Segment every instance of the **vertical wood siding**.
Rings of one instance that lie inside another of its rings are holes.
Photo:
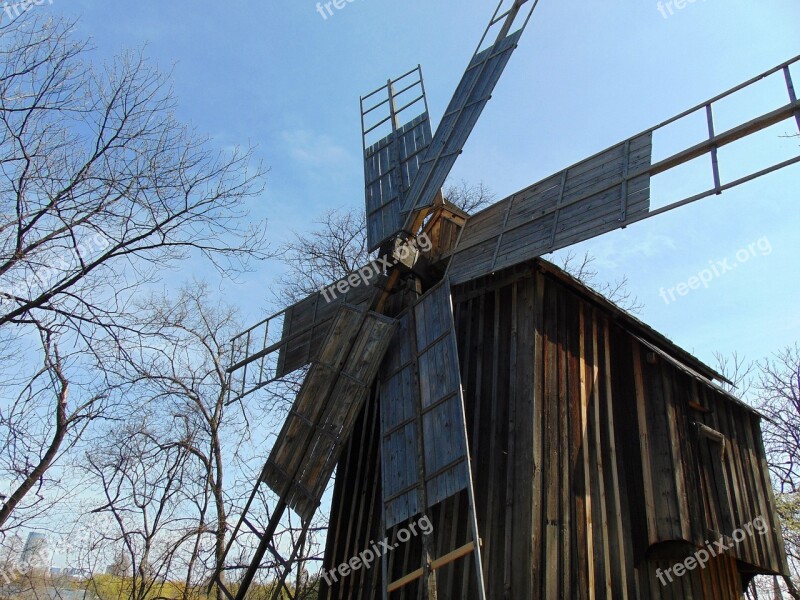
[[[742,594],[742,577],[753,571],[785,571],[785,557],[775,516],[757,415],[651,350],[616,314],[564,279],[539,270],[535,263],[454,288],[455,318],[487,592],[490,599],[604,599],[657,600],[693,598],[738,599]],[[662,586],[656,575],[688,557],[709,538],[711,521],[699,487],[703,467],[698,447],[697,422],[726,436],[725,468],[734,526],[739,527],[762,515],[770,527],[769,535],[749,535],[731,552]],[[379,529],[380,514],[367,527],[348,503],[377,487],[379,463],[373,447],[371,468],[337,480],[326,565],[339,564],[355,554],[358,544],[347,546],[343,532]],[[456,547],[466,535],[466,504],[463,494],[434,508],[434,531],[439,556]],[[474,598],[468,561],[459,561],[438,573],[439,598]],[[380,598],[380,577],[356,595],[323,593],[322,598]],[[406,573],[420,565],[412,543],[405,551]],[[359,451],[351,450],[339,468],[349,473]],[[416,585],[392,598],[417,598]]]

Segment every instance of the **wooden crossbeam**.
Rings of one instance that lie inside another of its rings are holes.
[[[648,169],[637,172],[634,176],[647,172],[654,176],[694,159],[709,153],[712,149],[724,146],[790,118],[800,109],[800,101],[796,100],[782,107],[708,139],[674,155],[654,164]]]
[[[458,548],[443,556],[431,562],[430,569],[432,571],[439,569],[457,560],[474,552],[476,544],[472,541],[467,544]],[[420,568],[389,584],[387,589],[389,594],[421,578],[424,573],[424,568]]]

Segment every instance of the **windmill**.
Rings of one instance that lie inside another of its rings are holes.
[[[500,1],[434,134],[432,130],[421,67],[417,67],[361,98],[368,248],[379,253],[386,268],[362,270],[251,327],[234,340],[231,353],[232,403],[307,365],[306,377],[235,529],[225,555],[243,533],[255,535],[259,544],[235,591],[229,590],[219,572],[213,580],[230,598],[243,599],[266,555],[283,569],[273,594],[291,593],[285,581],[302,548],[310,524],[360,413],[370,407],[379,409],[381,472],[381,526],[386,531],[400,526],[456,494],[466,494],[468,508],[461,539],[434,541],[435,535],[421,537],[421,562],[391,582],[383,561],[383,598],[420,579],[428,597],[436,597],[436,570],[457,560],[471,560],[476,596],[486,599],[479,532],[450,288],[722,192],[798,162],[800,155],[724,183],[720,171],[718,149],[794,116],[800,129],[800,108],[789,71],[799,56],[679,115],[526,188],[472,216],[446,201],[440,191],[530,20],[539,0]],[[769,112],[721,133],[714,130],[714,105],[772,75],[784,76],[789,99]],[[714,186],[702,192],[655,209],[650,206],[650,178],[701,157],[709,157]],[[705,117],[706,140],[653,163],[653,135],[673,123],[697,112]],[[286,510],[294,511],[302,520],[302,533],[285,558],[274,537]],[[263,485],[279,496],[263,529],[248,517]],[[431,243],[424,246],[417,240],[423,236]]]

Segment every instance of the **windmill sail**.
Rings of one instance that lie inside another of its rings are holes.
[[[237,401],[313,361],[327,336],[339,308],[345,304],[359,308],[371,308],[377,293],[377,286],[385,279],[380,265],[375,262],[357,271],[358,277],[356,284],[347,283],[343,292],[337,290],[336,285],[311,295],[243,331],[232,339],[229,402]]]
[[[651,163],[652,133],[647,133],[609,149],[529,187],[491,206],[468,220],[450,267],[450,278],[455,283],[461,283],[482,275],[504,268],[593,236],[622,227],[649,211],[650,203],[650,177],[647,171]]]
[[[396,326],[395,320],[367,310],[345,305],[338,308],[317,358],[313,362],[253,491],[232,534],[224,553],[226,558],[244,527],[257,537],[258,545],[235,593],[226,587],[221,570],[214,572],[211,585],[217,585],[230,600],[243,600],[267,551],[271,552],[281,566],[282,571],[271,597],[282,597],[286,579],[303,545],[311,520],[319,505],[327,484],[371,388]],[[273,538],[287,506],[301,516],[303,526],[300,539],[294,544],[289,559],[282,558]],[[264,531],[259,531],[251,519],[250,511],[262,484],[266,484],[280,497]]]
[[[432,138],[432,133],[422,72],[420,66],[361,98],[362,127],[365,167],[365,196],[368,251],[373,252],[404,228],[400,208],[404,197],[415,178]],[[388,126],[392,131],[375,143],[367,144],[371,134]],[[405,115],[415,115],[410,121],[400,127],[399,123]]]
[[[381,408],[383,487],[385,510],[385,524],[388,529],[468,487],[470,476],[462,392],[449,285],[442,281],[399,319],[399,325],[381,370],[380,398]],[[418,465],[418,448],[422,449],[423,465]]]
[[[404,214],[430,207],[446,180],[477,122],[509,60],[518,43],[527,22],[516,32],[508,34],[525,0],[517,0],[507,12],[500,14],[504,2],[500,3],[473,58],[470,62],[439,125],[412,186],[406,195],[402,208]],[[480,51],[483,40],[497,25],[501,29],[496,41],[484,50]],[[530,12],[536,7],[535,1]]]
[[[772,172],[800,162],[800,155],[781,161],[772,160],[768,166],[728,182],[721,176],[719,149],[782,122],[800,127],[800,103],[794,93],[789,67],[800,60],[796,57],[706,102],[492,205],[468,220],[448,268],[448,274],[453,284],[462,283],[651,217],[722,192]],[[789,103],[777,102],[775,109],[720,133],[715,133],[714,108],[717,103],[771,76],[783,75],[789,98]],[[713,186],[701,192],[655,209],[650,208],[650,179],[701,157],[708,157]],[[654,163],[651,158],[653,136],[669,125],[698,113],[706,118],[708,139]]]
[[[429,582],[427,568],[434,570],[462,557],[472,555],[479,599],[486,598],[471,468],[451,294],[449,283],[445,278],[399,318],[399,325],[380,373],[381,462],[383,505],[383,526],[388,530],[419,514],[427,514],[433,506],[465,490],[469,503],[469,542],[436,558],[432,542],[426,550],[426,565],[387,584],[386,591],[392,593],[421,578],[435,587],[435,578]],[[444,546],[441,539],[437,547],[441,550]]]
[[[339,309],[318,357],[313,363],[272,450],[261,477],[276,493],[281,494],[289,487],[286,503],[305,520],[310,520],[316,510],[340,454],[366,398],[391,339],[395,326],[394,320],[375,313],[344,306]]]

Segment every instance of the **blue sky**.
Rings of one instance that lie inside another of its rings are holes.
[[[100,61],[125,48],[145,46],[145,54],[172,73],[179,115],[223,147],[251,143],[270,170],[265,194],[254,205],[254,215],[268,218],[275,247],[291,232],[308,228],[312,219],[331,207],[364,210],[358,96],[422,63],[434,124],[438,121],[496,4],[492,1],[355,0],[325,19],[316,11],[316,0],[228,1],[189,0],[121,2],[90,0],[56,0],[31,9],[79,16],[78,34],[92,37]],[[543,0],[453,173],[453,179],[488,185],[499,199],[799,54],[800,3],[795,0],[696,0],[665,18],[652,0]],[[597,255],[601,279],[611,280],[627,275],[633,292],[645,303],[641,318],[708,362],[715,350],[758,358],[800,338],[800,280],[797,266],[800,168],[795,166],[727,193],[578,246]],[[269,307],[270,290],[281,265],[267,262],[243,282],[222,284],[227,298],[241,307],[247,321],[257,321]],[[798,153],[800,139],[779,138],[793,129],[790,121],[764,132],[752,148],[726,150],[720,153],[723,175],[733,175],[746,164],[766,159],[775,147],[782,157]],[[736,262],[736,252],[754,245],[748,259],[699,289],[666,304],[659,294],[720,261]],[[763,106],[774,107],[787,101],[785,88],[766,84],[737,104],[720,108],[720,126]],[[689,172],[677,175],[654,190],[667,196],[690,190]],[[664,142],[678,149],[686,132],[678,131]],[[800,66],[792,72],[800,91]],[[177,278],[190,279],[194,274],[186,269]],[[708,176],[708,167],[691,172]]]

